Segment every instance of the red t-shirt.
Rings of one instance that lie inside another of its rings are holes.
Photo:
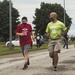
[[[24,24],[19,24],[17,28],[16,29],[16,33],[23,33],[21,32],[25,33],[25,36],[21,36],[19,37],[20,39],[20,46],[25,46],[23,45],[31,44],[31,34],[32,28],[30,24],[22,25]]]

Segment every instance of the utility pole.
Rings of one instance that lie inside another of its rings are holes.
[[[12,4],[11,0],[9,0],[9,31],[10,35],[9,33],[10,38],[9,36],[10,40],[9,48],[11,51],[12,47],[12,7],[10,6],[12,6],[11,2]]]
[[[65,9],[65,0],[64,1],[64,25],[65,23],[65,12],[66,14]]]

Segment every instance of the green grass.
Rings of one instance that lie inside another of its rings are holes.
[[[4,42],[0,42],[0,56],[5,55],[13,54],[20,53],[21,53],[21,48],[19,47],[14,47],[14,49],[12,50],[10,50],[6,47]],[[46,41],[45,44],[44,44],[39,48],[38,48],[35,46],[34,45],[32,49],[30,49],[30,51],[34,51],[39,50],[47,49],[48,45],[48,43]],[[74,45],[75,42],[69,41],[69,45]]]
[[[5,45],[5,42],[0,42],[0,46],[3,45]]]
[[[19,47],[14,47],[14,49],[12,50],[10,50],[6,47],[4,42],[1,43],[0,41],[0,56],[5,55],[13,54],[20,53],[21,53],[21,48]],[[41,50],[42,48],[42,50],[47,48],[47,42],[44,44],[39,48],[38,48],[35,46],[34,45],[32,49],[29,50],[32,51]]]
[[[75,43],[75,41],[72,42],[72,41],[67,42],[70,44],[68,45],[74,45]],[[63,41],[62,44],[64,44]]]
[[[0,47],[0,56],[3,55],[5,55],[17,53],[21,52],[20,49],[20,47],[15,47],[14,50],[9,50],[6,46],[2,45]]]
[[[70,41],[69,40],[69,45],[74,45],[75,44],[75,40],[74,42]]]

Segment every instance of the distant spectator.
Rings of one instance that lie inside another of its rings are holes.
[[[44,39],[42,35],[40,37],[40,45],[41,47],[43,43],[44,45]]]
[[[36,37],[37,47],[37,48],[40,47],[40,37],[39,32]]]
[[[63,36],[65,38],[63,39],[64,43],[63,48],[67,47],[65,48],[68,49],[68,37],[67,33]]]

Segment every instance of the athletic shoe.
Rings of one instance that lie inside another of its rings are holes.
[[[30,65],[29,58],[28,59],[27,65]]]
[[[25,70],[29,67],[25,64],[23,68],[21,69],[24,70]]]
[[[57,67],[55,65],[54,67],[54,71],[57,71]]]
[[[59,48],[58,53],[60,53],[60,49]]]

